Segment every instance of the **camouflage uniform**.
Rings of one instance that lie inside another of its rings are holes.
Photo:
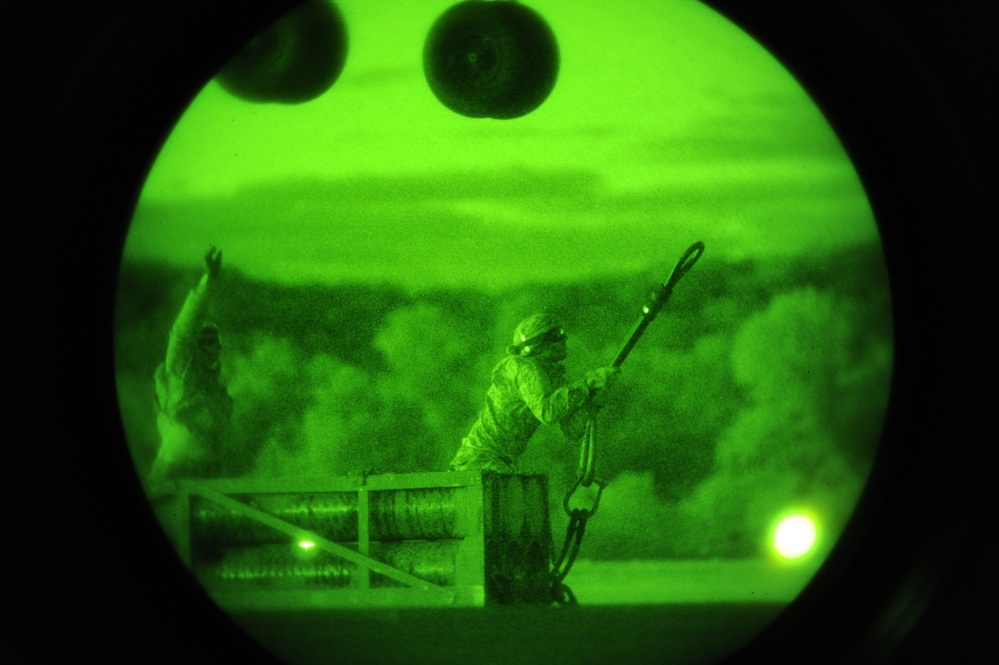
[[[495,366],[492,373],[492,384],[485,397],[485,405],[450,465],[451,470],[482,469],[508,473],[515,472],[517,460],[540,425],[559,425],[568,440],[579,440],[583,435],[591,398],[608,384],[608,376],[618,373],[615,368],[600,368],[591,372],[583,379],[568,385],[564,384],[565,334],[557,318],[541,312],[520,322],[514,334],[514,344],[508,348],[508,355]]]
[[[233,400],[219,379],[218,348],[218,332],[214,325],[203,323],[208,305],[209,276],[205,275],[188,296],[180,314],[172,327],[165,361],[156,368],[155,377],[157,424],[161,437],[161,443],[149,477],[150,482],[183,477],[203,477],[219,475],[222,450],[228,434]]]
[[[529,358],[511,355],[500,361],[492,371],[492,384],[486,394],[485,405],[450,465],[451,470],[485,469],[503,472],[513,472],[516,461],[526,448],[528,441],[541,424],[549,425],[560,424],[567,438],[576,439],[582,436],[582,426],[569,417],[574,414],[589,400],[590,388],[585,380],[559,387],[554,385],[549,373],[543,365]]]

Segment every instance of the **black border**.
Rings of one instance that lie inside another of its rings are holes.
[[[92,655],[106,661],[175,662],[196,654],[200,662],[275,662],[218,613],[189,576],[178,572],[160,531],[133,526],[153,523],[124,448],[107,444],[122,437],[114,395],[111,345],[113,294],[124,231],[152,156],[203,81],[254,31],[294,2],[147,0],[140,2],[41,2],[14,22],[16,37],[14,118],[7,124],[25,152],[14,152],[12,264],[9,333],[16,333],[11,379],[16,393],[13,477],[18,551],[15,590],[23,608],[15,643],[37,658]],[[860,517],[843,538],[833,560],[791,612],[735,658],[734,662],[914,662],[933,657],[943,662],[975,662],[974,649],[986,645],[984,615],[977,612],[987,550],[974,526],[984,505],[980,450],[987,445],[982,405],[975,399],[984,387],[984,347],[990,282],[973,271],[989,235],[986,140],[994,138],[985,118],[994,68],[985,12],[972,2],[894,3],[883,0],[841,0],[835,3],[716,0],[707,3],[755,36],[796,75],[827,115],[857,166],[880,224],[891,276],[897,331],[897,366],[883,449]],[[106,557],[111,542],[118,556]]]

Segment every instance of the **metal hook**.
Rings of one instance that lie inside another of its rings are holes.
[[[597,511],[603,490],[609,483],[599,478],[593,478],[593,481],[598,487],[597,493],[590,510],[580,509],[573,509],[569,507],[571,497],[582,484],[583,476],[579,475],[571,488],[565,495],[563,501],[563,507],[567,515],[572,517],[576,511],[580,511],[585,519],[592,517]]]

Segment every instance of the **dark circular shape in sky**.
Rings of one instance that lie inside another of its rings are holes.
[[[484,2],[480,0],[467,0],[446,10],[431,28],[424,49],[424,69],[428,84],[437,98],[450,109],[465,116],[510,119],[530,113],[545,101],[555,85],[559,63],[558,47],[554,34],[544,19],[531,8],[511,2]]]
[[[235,96],[248,101],[296,104],[314,99],[330,88],[343,70],[347,52],[347,34],[344,20],[334,4],[318,0],[312,0],[286,15],[259,34],[243,47],[218,75],[218,81],[223,88]]]

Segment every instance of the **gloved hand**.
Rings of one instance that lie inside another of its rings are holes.
[[[217,278],[221,269],[222,251],[211,246],[204,259],[205,269],[206,274],[211,278]]]
[[[612,366],[606,366],[592,370],[586,374],[585,378],[588,386],[591,391],[598,391],[605,390],[611,386],[617,379],[620,375],[620,368]]]

